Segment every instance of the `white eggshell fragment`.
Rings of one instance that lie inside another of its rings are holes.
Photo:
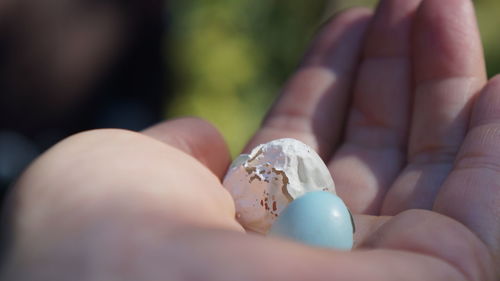
[[[284,208],[292,201],[307,192],[320,190],[335,193],[335,186],[329,171],[325,164],[316,152],[306,144],[294,139],[286,138],[272,141],[258,146],[252,150],[250,154],[243,154],[234,160],[223,182],[224,186],[231,194],[235,202],[237,219],[245,228],[259,233],[266,234],[271,226]]]

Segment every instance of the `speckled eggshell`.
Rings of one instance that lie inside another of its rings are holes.
[[[312,246],[342,250],[350,250],[353,245],[353,239],[354,225],[350,214],[345,204],[339,197],[328,192],[317,191],[308,193],[289,204],[272,227],[269,234],[271,236],[278,236],[287,238]]]
[[[258,146],[252,150],[250,154],[243,154],[234,160],[223,182],[224,186],[231,194],[235,202],[237,219],[246,229],[263,234],[266,234],[271,226],[286,206],[295,199],[308,192],[319,190],[335,193],[334,183],[326,165],[315,151],[304,143],[294,139],[287,138],[272,141]]]

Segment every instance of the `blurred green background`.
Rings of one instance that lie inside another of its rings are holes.
[[[371,0],[335,1],[326,1],[244,0],[239,1],[223,0],[209,1],[194,0],[190,1],[172,1],[169,8],[171,15],[171,38],[169,44],[168,57],[173,68],[175,85],[173,99],[166,110],[168,118],[187,115],[203,117],[215,124],[225,137],[233,155],[238,154],[246,142],[255,131],[285,80],[290,75],[315,31],[322,22],[337,11],[354,6],[368,6],[373,7],[376,1]],[[496,0],[475,0],[482,36],[484,41],[489,75],[500,72],[500,41],[496,28],[500,23],[500,1]]]

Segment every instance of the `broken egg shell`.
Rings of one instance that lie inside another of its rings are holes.
[[[335,193],[334,184],[328,169],[322,160],[313,149],[298,140],[287,138],[272,141],[258,146],[249,154],[242,154],[233,162],[223,182],[224,186],[231,194],[235,202],[237,217],[238,221],[247,229],[263,234],[267,233],[269,229],[281,212],[290,202],[308,192],[320,190]]]

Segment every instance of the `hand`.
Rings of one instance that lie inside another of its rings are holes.
[[[498,277],[500,223],[498,219],[500,196],[497,177],[499,138],[500,79],[493,79],[487,86],[481,47],[471,4],[468,0],[383,0],[374,16],[363,8],[347,11],[324,26],[296,74],[291,79],[263,125],[248,147],[276,138],[295,137],[316,148],[329,165],[340,195],[355,213],[357,249],[350,253],[311,248],[285,241],[244,234],[242,228],[234,219],[234,205],[219,181],[229,163],[227,149],[219,135],[208,124],[192,119],[170,121],[147,130],[141,134],[117,130],[93,131],[74,136],[57,145],[35,162],[17,183],[5,214],[4,235],[5,254],[0,279],[11,280],[331,280],[494,280]]]

